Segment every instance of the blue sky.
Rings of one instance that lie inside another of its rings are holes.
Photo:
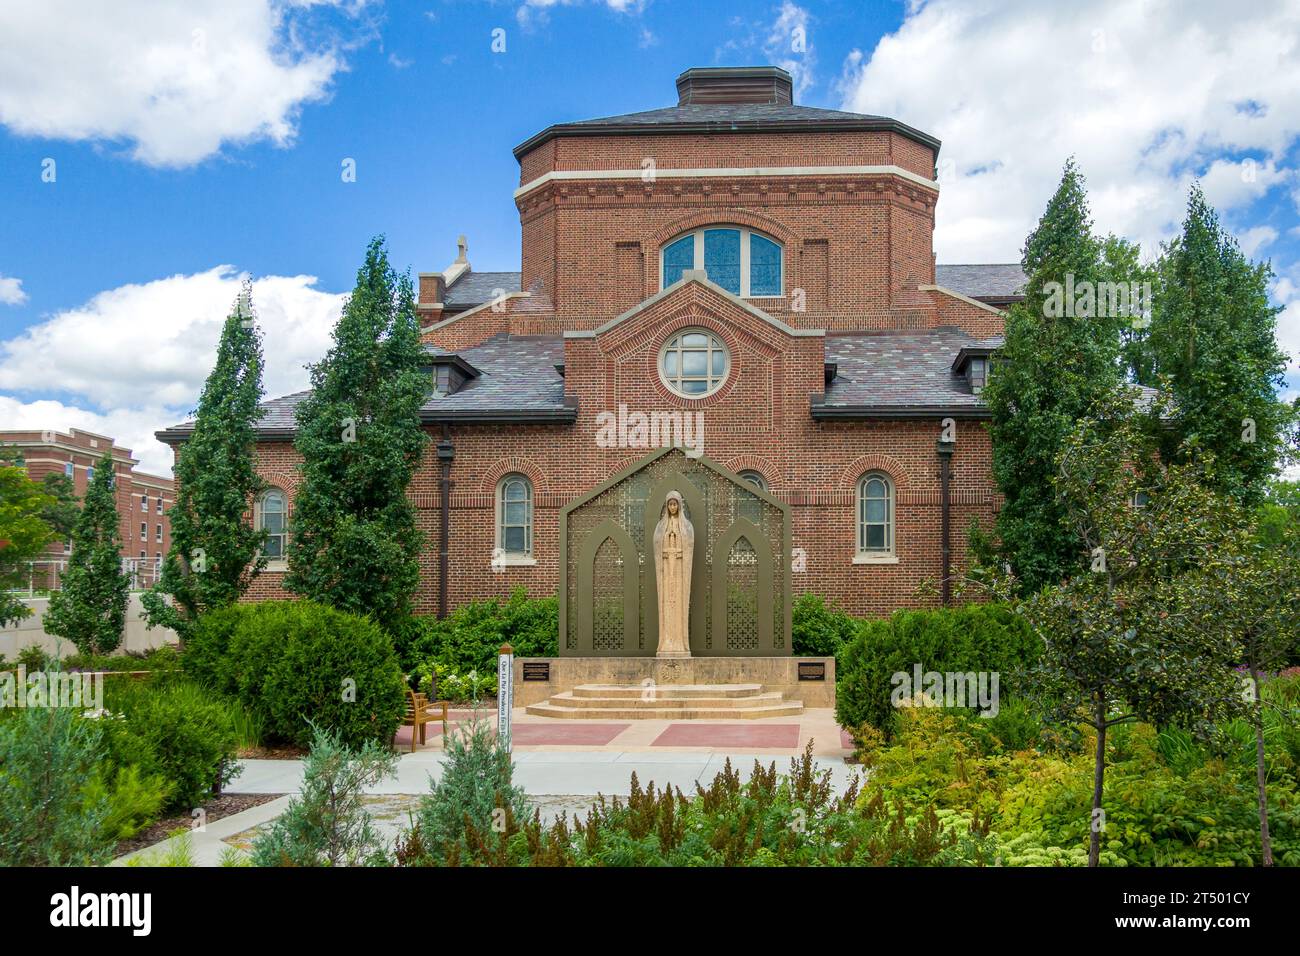
[[[1061,14],[1028,1],[693,3],[676,0],[459,0],[197,0],[183,5],[121,0],[110,15],[89,1],[50,0],[37,11],[0,12],[0,427],[82,427],[114,434],[156,471],[167,468],[168,453],[149,436],[188,413],[208,368],[217,327],[241,275],[251,274],[267,337],[270,393],[303,387],[303,363],[317,358],[370,235],[385,233],[393,262],[414,272],[445,268],[464,232],[476,270],[519,268],[519,225],[511,194],[519,173],[510,149],[550,123],[659,107],[675,102],[674,77],[689,66],[780,62],[795,73],[800,103],[891,115],[944,139],[936,248],[940,262],[1014,261],[1070,153],[1088,175],[1098,227],[1139,239],[1150,252],[1177,228],[1190,178],[1197,177],[1250,253],[1274,261],[1285,348],[1300,353],[1300,15],[1296,0],[1260,1],[1247,18],[1221,23],[1213,5],[1082,1]],[[340,179],[343,160],[356,160],[356,182]],[[491,49],[496,29],[505,30],[505,52]],[[1288,388],[1300,387],[1294,361]],[[55,181],[41,180],[52,159]]]

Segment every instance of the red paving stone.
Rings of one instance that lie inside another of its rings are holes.
[[[840,738],[842,749],[852,750],[856,748],[851,734],[847,731],[841,728],[840,731]]]
[[[673,723],[651,744],[657,747],[685,746],[706,747],[730,747],[795,749],[798,744],[800,724],[781,724],[777,725]]]
[[[615,724],[603,723],[564,723],[558,724],[515,724],[511,729],[512,743],[516,745],[538,746],[543,745],[602,746],[608,744],[631,725],[626,723]]]

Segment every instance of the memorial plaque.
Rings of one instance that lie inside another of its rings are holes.
[[[550,682],[550,666],[549,662],[524,662],[522,676],[523,681]]]
[[[826,666],[824,662],[798,662],[798,681],[825,681],[826,677]]]

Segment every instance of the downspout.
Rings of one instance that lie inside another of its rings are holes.
[[[941,597],[942,605],[946,607],[951,604],[951,505],[950,492],[951,460],[955,446],[954,442],[941,440],[937,444],[937,451],[939,462],[941,503]]]
[[[448,593],[450,518],[451,469],[454,456],[454,448],[450,438],[450,427],[444,423],[442,438],[435,447],[441,470],[440,487],[439,587],[437,618],[442,619],[446,617],[448,610]]]

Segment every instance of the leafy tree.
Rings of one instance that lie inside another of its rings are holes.
[[[1300,525],[1300,481],[1275,480],[1267,486],[1264,500],[1256,509],[1257,536],[1262,543],[1277,546],[1282,544],[1286,538],[1288,527]]]
[[[55,534],[45,518],[54,500],[41,485],[31,480],[23,467],[0,462],[0,626],[15,622],[29,615],[31,610],[12,593],[28,585],[29,563],[38,559]]]
[[[114,486],[114,466],[110,450],[106,451],[95,470],[73,536],[72,552],[62,578],[61,589],[52,595],[44,620],[45,631],[70,639],[83,654],[107,654],[121,643],[130,583],[129,575],[122,568],[119,523]]]
[[[1260,681],[1267,672],[1278,670],[1292,658],[1300,642],[1300,523],[1293,520],[1277,530],[1277,540],[1266,540],[1261,534],[1239,534],[1213,579],[1205,583],[1206,591],[1217,598],[1207,615],[1206,627],[1224,628],[1237,644],[1239,656],[1249,674],[1250,715],[1255,728],[1256,778],[1263,865],[1274,865],[1268,820],[1263,710],[1266,704],[1261,695]],[[1239,530],[1245,521],[1238,521]]]
[[[46,475],[42,480],[44,490],[53,500],[45,510],[43,517],[53,530],[57,540],[69,540],[73,534],[80,512],[80,499],[76,494],[72,478],[61,472],[54,472]]]
[[[1169,432],[1163,451],[1172,456],[1190,439],[1216,452],[1216,467],[1211,479],[1217,488],[1248,503],[1259,502],[1284,450],[1295,411],[1277,398],[1287,361],[1274,336],[1279,308],[1268,301],[1268,285],[1273,273],[1268,265],[1251,263],[1223,227],[1198,185],[1191,190],[1182,233],[1168,244],[1158,266],[1158,283],[1149,341],[1159,373],[1167,380],[1177,427]]]
[[[1158,418],[1138,410],[1125,390],[1119,389],[1074,429],[1063,447],[1053,485],[1072,532],[1088,559],[1089,569],[1032,596],[1021,609],[1044,642],[1044,651],[1031,675],[1031,695],[1041,704],[1048,722],[1063,725],[1085,724],[1096,733],[1089,865],[1097,866],[1103,821],[1106,730],[1118,724],[1143,721],[1159,725],[1176,724],[1208,736],[1214,721],[1242,710],[1241,682],[1233,674],[1236,644],[1222,628],[1207,628],[1207,610],[1215,603],[1214,580],[1234,539],[1233,503],[1206,486],[1199,464],[1166,464],[1157,452]]]
[[[260,551],[266,536],[247,519],[251,503],[264,487],[255,467],[255,427],[261,412],[263,355],[251,305],[251,285],[245,285],[223,327],[215,363],[201,394],[191,437],[181,446],[174,472],[178,488],[176,501],[170,511],[172,541],[158,584],[142,598],[150,625],[172,628],[185,642],[202,612],[235,603],[267,563]]]
[[[1005,500],[995,526],[1004,556],[1028,592],[1061,580],[1079,566],[1079,544],[1064,520],[1064,503],[1053,493],[1051,480],[1060,451],[1074,423],[1093,412],[1098,400],[1120,381],[1118,316],[1097,317],[1097,301],[1068,296],[1067,289],[1084,290],[1108,279],[1100,241],[1094,237],[1083,178],[1072,160],[1066,165],[1060,185],[1023,250],[1022,265],[1027,276],[1025,300],[1011,307],[1006,324],[1006,341],[984,394],[992,413],[993,472]]]
[[[1156,360],[1149,341],[1150,313],[1154,307],[1155,264],[1143,264],[1139,245],[1112,234],[1102,241],[1103,270],[1108,281],[1125,283],[1138,291],[1139,301],[1118,324],[1122,369],[1128,380],[1136,384],[1152,387],[1157,386]]]
[[[418,555],[422,541],[406,491],[426,440],[418,415],[429,389],[409,274],[399,276],[390,265],[381,237],[371,241],[353,292],[333,332],[334,345],[323,361],[311,368],[313,392],[298,406],[296,448],[302,457],[302,481],[297,494],[285,586],[298,594],[355,613],[371,616],[393,634],[408,613],[410,596],[418,583]]]

